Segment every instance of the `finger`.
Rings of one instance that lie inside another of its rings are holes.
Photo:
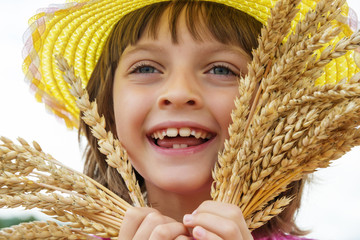
[[[211,232],[207,230],[200,226],[196,226],[193,230],[193,238],[195,238],[197,240],[222,240],[222,238]],[[233,240],[235,240],[234,238]]]
[[[241,230],[237,224],[233,220],[229,219],[210,213],[206,213],[202,212],[203,213],[189,214],[184,216],[184,225],[187,227],[194,227],[193,231],[193,235],[197,240],[200,236],[205,234],[199,234],[202,233],[206,233],[207,238],[200,238],[203,239],[208,239],[211,235],[211,239],[217,239],[218,236],[222,239],[234,239],[238,240],[247,239],[249,238],[243,238],[243,234]],[[250,234],[249,230],[244,231],[244,236]],[[198,233],[195,231],[198,230]]]
[[[121,226],[118,239],[121,240],[132,240],[135,235],[138,229],[142,223],[146,216],[152,212],[157,212],[157,210],[150,208],[135,208],[135,207],[127,210],[125,214],[124,219]]]
[[[157,226],[160,225],[172,222],[173,220],[170,218],[163,215],[158,212],[152,212],[147,215],[146,215],[141,224],[138,228],[133,238],[131,239],[136,240],[140,240],[149,239],[152,233]]]
[[[174,221],[166,224],[157,225],[152,232],[150,236],[149,240],[156,240],[160,239],[165,240],[182,239],[186,239],[190,238],[190,235],[187,229],[182,223]]]
[[[234,220],[242,219],[244,218],[240,208],[236,205],[232,204],[208,200],[210,201],[205,201],[194,211],[199,213],[202,212],[212,213],[212,214],[228,218]]]
[[[176,237],[174,240],[194,240],[194,238],[193,237],[181,235],[181,236]]]
[[[244,217],[242,213],[240,208],[237,206],[232,204],[219,202],[215,201],[205,201],[196,209],[195,213],[210,213],[224,218],[229,219],[235,222],[243,233],[248,232],[248,235],[252,236],[251,235],[249,231]]]

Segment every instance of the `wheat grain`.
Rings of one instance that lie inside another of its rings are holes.
[[[247,221],[247,225],[249,229],[253,230],[262,226],[263,225],[272,218],[282,212],[285,206],[286,207],[292,200],[292,199],[284,197],[277,200],[273,203],[272,203],[265,208],[260,211],[254,213]]]
[[[19,225],[8,228],[1,229],[0,234],[0,239],[6,240],[37,239],[48,239],[52,240],[59,239],[57,240],[64,239],[90,239],[85,235],[77,232],[77,231],[70,228],[66,226],[60,226],[56,223],[52,221],[43,222],[37,221],[29,223],[23,223]]]
[[[320,0],[317,4],[315,9],[307,12],[303,20],[299,21],[296,26],[295,31],[291,33],[284,45],[279,49],[282,55],[303,39],[308,37],[308,36],[312,35],[317,31],[321,31],[323,26],[327,23],[329,23],[335,19],[340,15],[341,11],[341,7],[345,4],[346,0]]]
[[[346,54],[352,54],[348,51],[354,50],[360,46],[360,31],[354,32],[354,34],[347,38],[340,39],[338,43],[334,46],[330,45],[320,53],[319,59],[316,55],[308,62],[306,71],[301,74],[301,78],[307,78],[316,79],[320,77],[323,73],[322,69],[325,65],[329,64],[332,60],[340,57]]]

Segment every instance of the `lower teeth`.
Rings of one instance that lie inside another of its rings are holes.
[[[173,149],[186,148],[189,146],[186,144],[173,144]]]

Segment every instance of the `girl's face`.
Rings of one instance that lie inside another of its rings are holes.
[[[173,42],[168,27],[166,13],[159,23],[159,30],[156,38],[149,37],[145,32],[136,45],[128,46],[123,53],[115,73],[113,92],[114,108],[117,133],[122,144],[128,152],[131,161],[136,170],[143,176],[147,185],[166,191],[184,194],[209,189],[212,181],[211,172],[217,159],[218,152],[223,149],[224,140],[228,137],[228,127],[231,121],[230,114],[234,106],[234,99],[238,94],[238,76],[247,73],[247,64],[250,58],[240,47],[223,44],[213,39],[207,31],[203,31],[201,42],[194,39],[187,29],[183,15],[179,21],[177,31],[179,37],[177,43]]]

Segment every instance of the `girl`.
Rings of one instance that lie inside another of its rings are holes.
[[[300,235],[305,234],[294,224],[294,214],[300,203],[303,180],[293,183],[283,195],[295,197],[284,212],[251,235],[239,208],[234,205],[211,201],[210,192],[212,180],[211,171],[217,160],[218,152],[222,150],[224,141],[228,136],[228,127],[231,121],[230,114],[234,106],[234,100],[238,93],[238,78],[247,74],[247,65],[251,59],[251,50],[257,47],[257,40],[268,13],[254,11],[261,8],[261,0],[250,3],[240,1],[228,1],[226,6],[219,1],[133,1],[80,1],[76,4],[70,4],[47,14],[51,17],[46,29],[42,29],[41,14],[36,17],[37,29],[33,32],[40,35],[42,48],[39,49],[33,33],[33,52],[24,62],[32,82],[38,87],[40,95],[56,114],[64,118],[69,126],[76,126],[78,113],[73,100],[62,85],[50,87],[55,81],[61,81],[60,73],[53,68],[52,55],[61,53],[73,63],[77,72],[85,81],[91,99],[97,99],[100,114],[105,116],[106,124],[118,137],[128,153],[150,208],[133,208],[127,212],[118,239],[251,239],[298,239],[289,235]],[[79,133],[85,133],[89,143],[86,153],[85,173],[124,198],[129,199],[125,185],[117,171],[107,165],[90,130],[84,123],[80,122]],[[263,8],[268,9],[274,3],[265,0]],[[30,61],[30,56],[39,55],[40,65],[37,60]],[[40,68],[42,83],[34,66]],[[70,19],[77,19],[76,23]]]

